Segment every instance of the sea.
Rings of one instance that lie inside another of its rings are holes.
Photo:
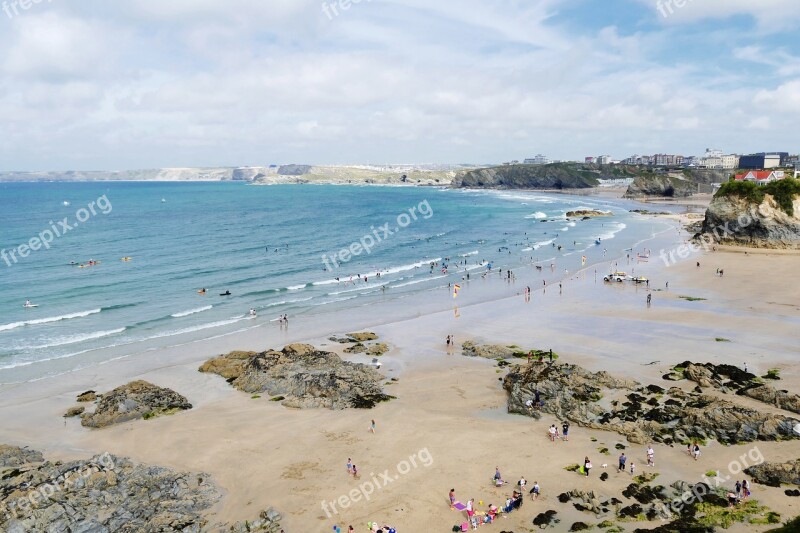
[[[672,227],[664,221],[630,212],[640,206],[622,199],[522,191],[453,190],[449,188],[327,185],[291,185],[261,186],[236,182],[157,183],[147,182],[54,182],[50,183],[0,183],[0,385],[41,379],[118,358],[258,328],[280,328],[284,314],[293,325],[341,316],[357,308],[387,322],[502,297],[525,290],[520,274],[538,272],[543,284],[554,283],[569,273],[606,266],[610,258],[646,255],[649,243]],[[586,219],[566,217],[568,210],[609,210],[614,216]],[[484,284],[486,277],[506,283]]]

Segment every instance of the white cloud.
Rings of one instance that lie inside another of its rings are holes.
[[[759,141],[769,144],[787,139],[789,126],[779,118],[796,107],[798,82],[771,82],[749,77],[747,70],[725,68],[727,57],[693,57],[680,53],[672,27],[648,31],[601,22],[587,27],[555,16],[575,0],[442,0],[377,0],[355,4],[332,21],[325,16],[318,0],[282,0],[267,2],[199,0],[135,0],[117,4],[88,0],[84,3],[46,4],[9,22],[0,62],[0,158],[8,168],[103,168],[259,164],[275,162],[442,161],[500,161],[543,152],[560,159],[607,152],[617,155],[671,151],[689,154],[713,143],[731,150],[752,151],[750,137],[741,135],[741,125],[751,123],[754,112],[773,125]],[[775,52],[756,36],[732,53],[741,62],[767,65],[783,78],[795,76],[797,59],[783,48]],[[718,24],[712,37],[699,28],[694,38],[731,39],[731,34]],[[702,2],[695,0],[684,11]]]

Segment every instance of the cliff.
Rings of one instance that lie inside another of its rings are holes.
[[[453,188],[487,188],[510,189],[583,189],[599,186],[599,179],[614,179],[632,177],[626,167],[602,167],[595,165],[586,165],[575,163],[556,163],[547,165],[508,165],[467,171],[456,177],[452,184]]]
[[[701,236],[706,236],[722,244],[733,244],[767,248],[800,248],[800,182],[791,178],[786,179],[763,186],[745,182],[730,182],[725,184],[715,196],[708,208],[702,228]]]
[[[689,179],[666,175],[658,174],[646,174],[648,175],[638,176],[629,187],[625,194],[625,198],[637,198],[650,196],[661,197],[689,197],[697,191],[697,186],[695,182]]]

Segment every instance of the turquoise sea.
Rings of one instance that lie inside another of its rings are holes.
[[[666,229],[665,223],[628,212],[637,205],[622,200],[516,191],[482,191],[405,187],[312,186],[306,185],[257,186],[241,183],[163,183],[97,182],[89,183],[2,183],[0,192],[0,384],[35,379],[117,357],[257,327],[280,327],[276,317],[287,314],[292,325],[355,307],[375,307],[385,320],[454,306],[453,283],[462,285],[456,302],[461,306],[494,297],[475,283],[492,265],[492,276],[532,272],[538,264],[541,277],[555,281],[565,273],[593,265],[645,248],[654,235]],[[586,220],[565,218],[566,211],[581,208],[611,210],[615,216]],[[26,299],[38,307],[24,308]],[[45,248],[34,239],[50,241]],[[23,244],[39,249],[21,251]]]

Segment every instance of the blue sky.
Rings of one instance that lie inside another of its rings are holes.
[[[800,7],[795,0],[421,0],[363,0],[343,9],[337,0],[119,0],[41,0],[25,9],[11,0],[0,0],[0,170],[113,169],[165,167],[263,165],[273,163],[490,163],[542,154],[566,160],[607,153],[618,159],[636,153],[701,153],[708,146],[735,152],[774,150],[800,151],[795,132],[800,114]]]

